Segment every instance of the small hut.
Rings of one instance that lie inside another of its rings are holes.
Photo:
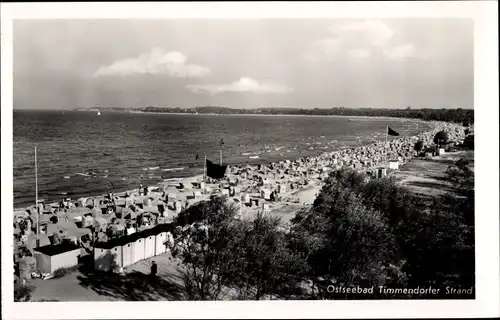
[[[389,169],[398,170],[399,170],[399,161],[397,160],[390,160],[389,163]]]
[[[78,257],[80,254],[80,247],[70,242],[64,242],[58,245],[50,245],[39,247],[35,249],[35,256],[37,267],[40,270],[45,273],[52,273],[58,269],[62,268],[66,268],[73,267],[78,265]]]

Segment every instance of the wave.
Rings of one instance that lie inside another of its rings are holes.
[[[87,177],[91,176],[87,173],[75,173],[75,175],[80,175],[81,176]]]
[[[178,168],[167,168],[160,170],[163,171],[168,172],[172,172],[181,171],[185,169],[184,167],[180,167]]]

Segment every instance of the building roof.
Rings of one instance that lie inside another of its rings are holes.
[[[66,215],[69,217],[82,216],[86,214],[91,214],[91,210],[87,207],[75,207],[68,209],[64,215]]]
[[[173,230],[173,225],[166,223],[168,224],[159,224],[154,227],[150,228],[140,231],[134,233],[130,235],[124,236],[118,238],[114,238],[106,242],[100,242],[95,244],[94,247],[99,248],[105,249],[109,249],[113,248],[117,246],[122,246],[134,242],[139,239],[143,239],[152,235],[157,235],[161,233]]]
[[[91,235],[92,233],[90,229],[86,228],[70,228],[65,230],[66,232],[66,236],[69,237],[77,237],[77,238],[81,237],[85,235]]]
[[[69,242],[65,242],[57,245],[48,245],[40,247],[33,249],[36,251],[50,256],[54,256],[63,253],[79,249],[79,246]]]
[[[144,208],[142,210],[147,213],[149,212],[158,214],[159,212],[158,206],[157,205],[155,206],[151,205],[153,206],[144,206]]]

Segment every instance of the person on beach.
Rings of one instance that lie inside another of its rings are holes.
[[[151,273],[150,274],[151,278],[156,278],[157,270],[157,265],[155,261],[152,261],[151,269]]]

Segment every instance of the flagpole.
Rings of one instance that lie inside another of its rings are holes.
[[[203,182],[206,178],[206,166],[207,158],[205,154],[204,167],[204,171]]]
[[[222,151],[223,141],[221,138],[220,145],[220,163],[221,167],[223,163],[222,160]]]
[[[36,244],[38,247],[39,243],[39,231],[40,233],[39,226],[39,218],[38,199],[38,187],[37,168],[37,149],[36,145],[34,149],[35,153],[35,196],[36,220],[36,236],[37,236],[36,240],[37,242]]]
[[[385,158],[384,167],[387,166],[387,146],[388,130],[388,124],[386,127],[386,134],[384,148]]]

